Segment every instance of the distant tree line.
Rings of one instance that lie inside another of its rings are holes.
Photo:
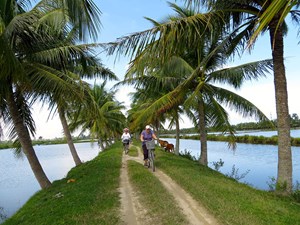
[[[277,128],[277,119],[274,119],[274,120],[254,122],[241,123],[234,125],[233,124],[233,128],[237,131],[254,130],[276,130]],[[292,129],[300,128],[300,120],[298,114],[294,113],[290,115],[290,123]],[[193,127],[191,128],[184,128],[180,129],[180,134],[189,134],[198,133],[198,132],[197,128]],[[160,130],[161,134],[175,134],[176,130],[174,129],[170,130],[164,129]],[[219,132],[221,131],[213,127],[208,127],[206,132]]]
[[[234,125],[235,130],[260,130],[262,129],[267,130],[271,129],[272,130],[277,128],[277,119],[273,119],[275,120],[265,121],[254,122],[244,123],[240,123],[236,125]],[[290,115],[290,124],[291,128],[299,128],[300,126],[300,121],[299,116],[295,113],[294,113]]]

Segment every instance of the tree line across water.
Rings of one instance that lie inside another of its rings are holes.
[[[241,135],[243,136],[235,136],[235,142],[238,143],[258,144],[277,145],[278,145],[278,136],[276,135],[271,137],[259,136],[245,135]],[[227,142],[231,141],[231,137],[225,135],[215,134],[208,134],[207,136],[207,140],[212,141],[218,141]],[[200,140],[200,136],[198,135],[181,135],[180,137],[181,139],[185,139]],[[295,138],[291,137],[291,145],[294,146],[300,146],[300,138]],[[168,136],[162,135],[162,137],[175,138],[175,136]]]
[[[262,130],[269,131],[273,130],[277,130],[277,119],[273,119],[275,120],[268,120],[270,121],[262,120],[264,121],[255,122],[239,123],[231,126],[237,131]],[[294,113],[290,115],[290,125],[291,129],[299,129],[300,127],[300,120],[298,114]],[[189,134],[198,133],[198,129],[194,127],[190,127],[192,128],[184,128],[180,129],[180,133],[183,134]],[[174,134],[176,133],[176,129],[172,129],[168,130],[164,129],[159,132],[162,134]],[[220,132],[220,130],[214,127],[207,127],[207,132]]]
[[[236,131],[258,130],[269,131],[276,130],[277,125],[277,121],[275,118],[274,120],[266,121],[255,122],[241,123],[234,125],[233,126]],[[235,142],[240,143],[261,144],[278,145],[278,136],[276,135],[269,137],[253,135],[247,135],[243,135],[235,136]],[[196,128],[192,127],[193,128],[186,128],[180,129],[180,139],[187,139],[200,140],[200,136],[197,134],[198,132]],[[212,141],[218,141],[229,142],[232,137],[230,137],[225,134],[220,133],[220,134],[207,134],[207,140]],[[300,129],[300,120],[297,114],[293,113],[290,117],[290,123],[292,129]],[[165,130],[160,131],[162,137],[175,138],[176,130]],[[300,138],[291,137],[291,146],[300,146]],[[207,128],[207,132],[221,132],[213,127]],[[196,134],[194,135],[185,135],[187,134]]]

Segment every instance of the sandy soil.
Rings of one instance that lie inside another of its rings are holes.
[[[121,212],[122,216],[123,224],[134,225],[143,225],[152,224],[147,215],[147,210],[141,206],[137,195],[134,191],[129,181],[127,170],[127,160],[134,160],[138,162],[143,163],[142,155],[139,150],[139,157],[131,157],[127,155],[123,154],[122,162],[121,177],[120,185],[121,199]],[[156,168],[155,176],[159,179],[168,191],[173,194],[178,206],[182,209],[188,220],[190,225],[217,225],[218,223],[214,217],[208,213],[206,209],[197,202],[185,191],[178,185],[168,176],[160,170]]]

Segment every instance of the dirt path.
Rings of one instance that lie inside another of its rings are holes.
[[[204,207],[200,205],[184,190],[178,185],[168,176],[164,173],[158,169],[156,169],[155,175],[161,182],[165,187],[174,197],[179,206],[183,211],[187,218],[187,219],[191,225],[216,225],[218,224],[214,217],[210,215]],[[140,156],[136,157],[131,157],[124,154],[122,160],[121,181],[121,185],[120,189],[121,193],[121,207],[122,219],[124,222],[124,224],[133,225],[145,225],[145,220],[143,220],[147,214],[146,210],[142,208],[137,196],[136,196],[130,183],[127,171],[127,160],[134,160],[140,163],[143,163],[142,154],[140,154],[140,150],[138,150]]]
[[[127,154],[126,156],[123,152],[122,162],[121,177],[120,185],[121,199],[121,210],[122,220],[124,224],[133,225],[143,225],[142,220],[143,222],[143,217],[148,213],[143,208],[140,203],[138,199],[138,197],[134,192],[132,187],[129,181],[129,179],[127,167],[127,161],[128,159],[132,159],[136,160],[136,158],[130,157]]]

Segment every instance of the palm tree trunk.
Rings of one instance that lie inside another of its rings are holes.
[[[206,166],[208,165],[207,147],[207,138],[205,122],[204,104],[205,103],[201,100],[200,99],[199,106],[199,125],[200,137],[201,151],[200,156],[199,163]]]
[[[277,123],[278,135],[278,166],[277,185],[278,191],[283,192],[283,194],[287,194],[291,193],[292,189],[292,160],[291,149],[290,126],[290,121],[288,105],[287,83],[286,79],[284,61],[283,57],[284,55],[283,48],[284,50],[283,40],[283,36],[281,27],[276,30],[277,21],[273,21],[273,22],[270,26],[270,33],[272,49],[272,53],[274,68],[274,79],[275,91],[276,107],[277,117],[278,125]]]
[[[47,177],[38,159],[34,150],[30,136],[27,127],[24,125],[23,120],[15,100],[13,91],[11,86],[10,91],[9,95],[8,93],[7,103],[9,110],[11,116],[18,136],[20,142],[23,150],[27,158],[31,168],[41,188],[44,189],[51,187],[51,183]]]
[[[99,138],[98,140],[98,144],[100,147],[101,151],[105,150],[104,149],[104,147],[102,139]]]
[[[180,136],[180,129],[179,120],[177,116],[176,120],[176,124],[175,122],[176,126],[176,139],[175,150],[175,154],[178,155],[179,155],[179,150],[180,138],[179,140]]]
[[[78,155],[72,139],[72,137],[67,123],[64,112],[61,107],[58,107],[58,111],[61,123],[62,123],[62,125],[67,142],[72,156],[76,166],[80,165],[82,163]]]
[[[159,141],[160,137],[160,122],[161,121],[157,120],[156,119],[155,124],[156,129],[155,134]]]

